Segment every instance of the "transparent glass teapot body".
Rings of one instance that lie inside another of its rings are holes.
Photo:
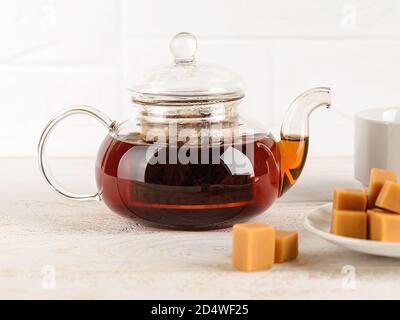
[[[193,89],[192,79],[185,83],[186,89],[182,91],[182,84],[173,83],[177,73],[183,72],[187,77],[186,70],[174,70],[167,73],[157,74],[132,95],[136,110],[135,116],[122,123],[117,123],[95,109],[87,107],[69,109],[53,118],[43,132],[39,145],[39,157],[40,167],[48,183],[58,192],[71,199],[84,200],[92,199],[103,200],[111,210],[124,216],[138,220],[145,224],[164,228],[196,230],[230,227],[235,223],[245,221],[269,208],[273,202],[294,184],[302,171],[306,159],[309,138],[308,129],[308,117],[315,108],[330,105],[330,90],[326,88],[314,88],[297,97],[290,107],[282,125],[280,142],[269,133],[260,131],[242,121],[238,110],[244,95],[233,78],[220,73],[218,82],[214,79],[211,84],[218,83],[218,87],[211,87],[205,79],[211,74],[216,75],[215,69],[207,70],[194,71],[191,58],[193,43],[185,47],[178,41],[170,46],[182,50],[174,55],[178,68],[189,68],[192,77],[197,71],[196,90]],[[61,119],[76,113],[83,113],[94,117],[103,123],[109,130],[98,152],[95,171],[98,190],[94,195],[76,195],[64,189],[49,172],[44,159],[46,140],[52,129]],[[184,40],[192,40],[190,34],[184,34]]]

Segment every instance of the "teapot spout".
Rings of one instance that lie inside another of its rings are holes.
[[[324,106],[328,108],[331,106],[331,97],[330,88],[324,87],[319,87],[308,90],[297,97],[290,106],[284,119],[281,129],[281,140],[279,143],[279,147],[281,155],[281,171],[280,180],[279,197],[295,184],[303,169],[307,157],[309,138],[309,116],[317,108]]]

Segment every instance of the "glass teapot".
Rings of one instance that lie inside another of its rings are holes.
[[[260,130],[241,120],[239,108],[245,97],[240,79],[227,69],[218,66],[197,64],[195,60],[197,45],[196,37],[189,33],[179,33],[171,40],[170,47],[175,59],[174,64],[159,68],[146,76],[144,80],[130,91],[135,112],[131,118],[121,123],[113,121],[96,109],[84,106],[66,110],[53,118],[42,133],[38,148],[39,164],[46,181],[60,194],[73,200],[103,200],[112,211],[151,226],[187,230],[197,230],[230,227],[235,223],[245,221],[269,208],[273,202],[295,184],[302,171],[307,155],[309,136],[309,114],[320,106],[330,107],[330,89],[325,87],[313,88],[298,96],[291,105],[282,124],[280,141],[275,140],[271,133]],[[64,189],[51,174],[44,157],[47,138],[58,121],[75,114],[84,114],[96,118],[109,130],[98,152],[95,169],[98,191],[91,195],[79,195]]]

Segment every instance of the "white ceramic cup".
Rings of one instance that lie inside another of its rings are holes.
[[[400,108],[381,108],[368,110],[357,113],[355,117],[355,178],[366,186],[369,184],[370,168],[380,168],[394,170],[400,178]]]

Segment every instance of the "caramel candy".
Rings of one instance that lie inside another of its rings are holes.
[[[275,249],[275,263],[281,263],[289,261],[297,258],[298,254],[298,233],[294,231],[288,231],[276,230]]]
[[[339,210],[363,211],[365,211],[367,206],[367,195],[364,190],[346,189],[335,189],[334,191],[333,204],[333,208]]]
[[[337,235],[355,238],[366,239],[367,229],[367,214],[363,211],[359,211],[339,210],[333,209],[332,216],[331,232]]]
[[[261,223],[248,223],[246,224],[237,224],[233,226],[233,244],[232,263],[233,267],[239,270],[248,272],[264,270],[272,267],[274,263],[275,251],[275,229],[269,225]]]
[[[370,177],[370,184],[368,190],[368,208],[373,208],[375,205],[376,200],[386,180],[387,181],[391,181],[396,182],[397,178],[396,173],[392,171],[381,169],[376,168],[372,168],[371,170]]]
[[[383,210],[378,209],[367,210],[368,219],[369,239],[371,240],[387,242],[400,242],[400,215],[383,211]]]
[[[370,223],[371,218],[371,214],[375,212],[380,212],[385,213],[385,211],[381,209],[377,208],[375,208],[367,210],[367,239],[371,240],[371,230],[370,232],[371,226],[371,221]]]
[[[374,207],[374,206],[371,207],[370,198],[368,195],[369,193],[369,187],[365,187],[363,190],[366,195],[367,199],[367,209],[371,208]]]
[[[400,214],[400,184],[390,181],[386,181],[379,194],[376,201],[375,205],[380,208],[381,208]]]

